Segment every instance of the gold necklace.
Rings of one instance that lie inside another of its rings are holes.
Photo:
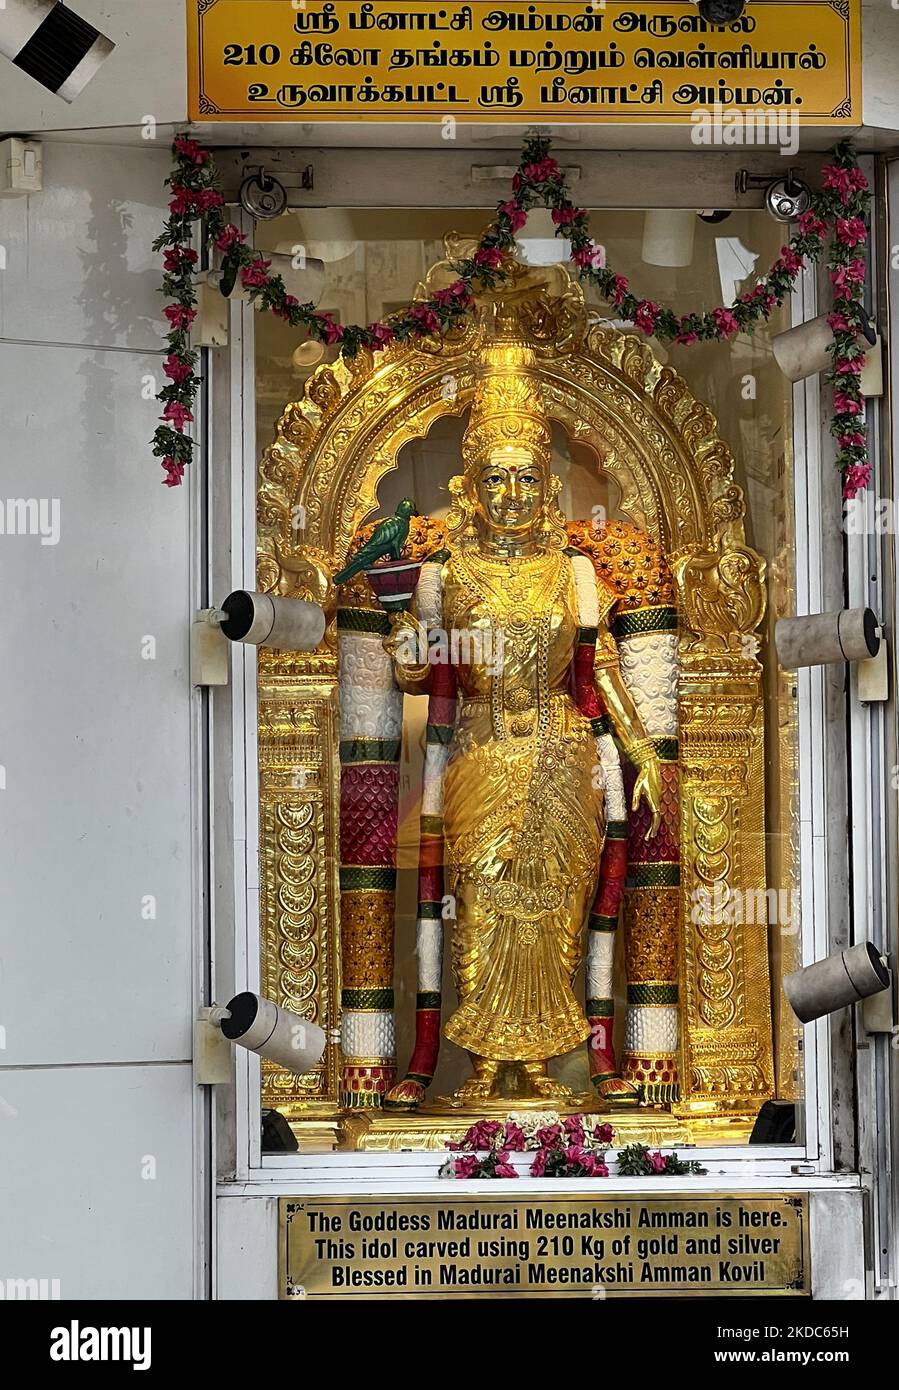
[[[513,652],[523,659],[529,651],[536,628],[536,654],[537,716],[535,738],[542,741],[549,729],[549,654],[552,614],[568,579],[567,559],[558,551],[543,552],[533,556],[495,558],[471,551],[454,556],[454,571],[469,603],[487,607],[491,627],[498,627],[509,641]],[[505,663],[501,661],[499,673],[490,675],[491,723],[495,739],[506,739],[506,682]]]

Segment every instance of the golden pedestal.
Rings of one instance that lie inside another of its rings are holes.
[[[472,1125],[480,1121],[503,1120],[509,1113],[530,1110],[552,1110],[562,1115],[582,1112],[596,1122],[608,1122],[615,1128],[615,1147],[640,1142],[653,1147],[693,1144],[687,1122],[662,1109],[648,1108],[612,1112],[600,1106],[595,1097],[575,1098],[570,1102],[562,1103],[506,1100],[462,1108],[440,1101],[408,1114],[373,1109],[348,1116],[343,1129],[343,1148],[363,1152],[406,1152],[445,1151],[450,1143],[458,1143]]]

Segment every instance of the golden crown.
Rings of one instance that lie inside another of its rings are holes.
[[[549,470],[552,458],[551,435],[534,351],[526,342],[509,332],[505,335],[500,325],[500,335],[487,343],[479,353],[475,392],[469,423],[463,439],[462,452],[467,472],[476,469],[497,451],[517,449],[525,450]]]

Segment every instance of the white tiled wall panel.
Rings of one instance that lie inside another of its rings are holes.
[[[0,1279],[56,1279],[61,1299],[189,1299],[193,1292],[191,1067],[184,1065],[0,1071],[0,1142],[4,1179],[0,1186]]]

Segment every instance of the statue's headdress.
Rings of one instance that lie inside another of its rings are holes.
[[[548,471],[552,458],[551,435],[534,351],[523,338],[516,317],[498,312],[493,333],[479,352],[474,401],[462,446],[462,452],[467,472],[477,468],[494,452],[506,448],[527,449]]]
[[[552,473],[552,436],[535,351],[525,339],[513,305],[496,304],[492,333],[483,342],[477,357],[475,392],[469,421],[461,447],[466,472],[449,480],[453,503],[446,520],[448,540],[465,545],[476,540],[475,507],[476,474],[491,456],[506,450],[524,450],[547,471],[547,491],[540,531],[547,545],[562,547],[567,543],[563,516],[556,501],[562,486],[559,478]]]

